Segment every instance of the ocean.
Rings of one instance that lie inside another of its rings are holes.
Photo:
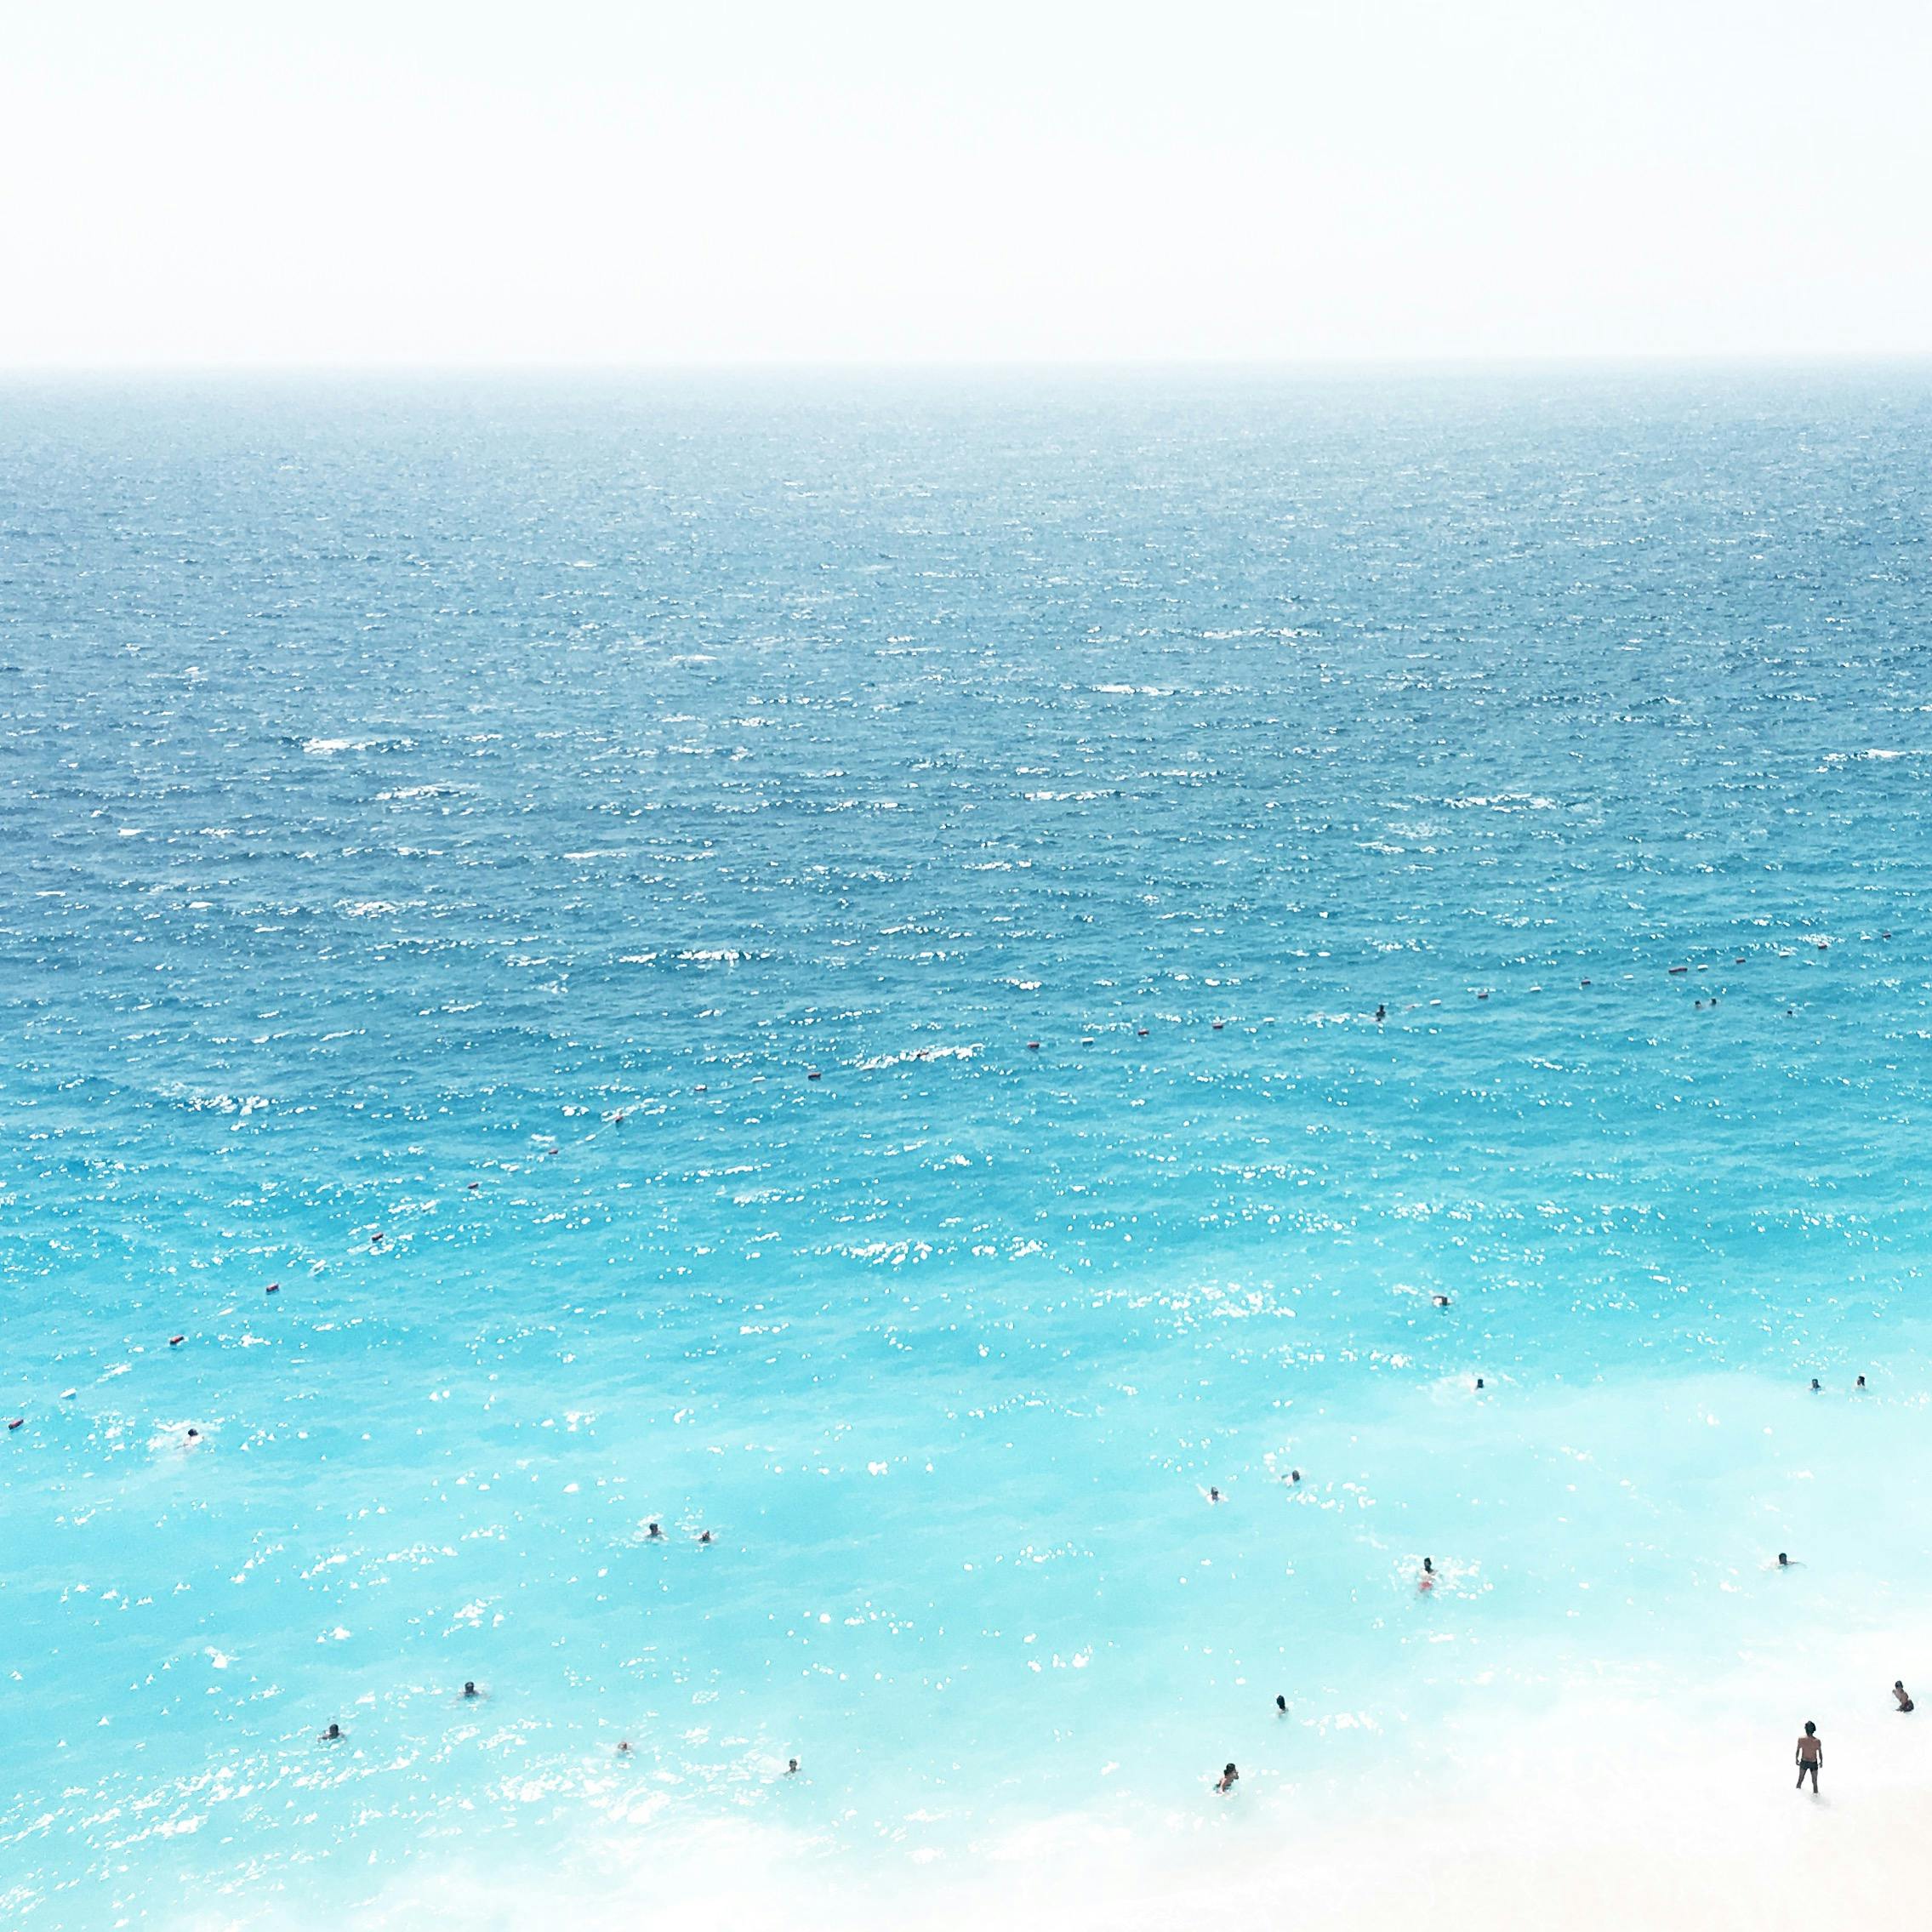
[[[1889,1686],[1932,1676],[1925,1322],[1932,647],[1932,373],[1870,368],[11,380],[0,394],[0,1918],[26,1931],[547,1925],[1286,1923],[1752,1923],[1900,1906],[1929,1777]],[[1791,1795],[1792,1739],[1809,1718],[1829,1741],[1821,1800]]]

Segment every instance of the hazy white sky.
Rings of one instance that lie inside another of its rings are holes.
[[[1932,352],[1932,9],[1923,0],[1273,0],[1109,4],[606,0],[248,1],[15,0],[0,20],[0,364],[1223,359],[1549,354]]]

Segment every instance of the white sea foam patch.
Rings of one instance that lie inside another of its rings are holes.
[[[401,736],[372,735],[362,737],[312,737],[303,741],[302,749],[305,754],[313,756],[333,756],[347,752],[413,749],[414,739]]]
[[[586,1791],[580,1823],[538,1859],[510,1849],[522,1833],[407,1869],[367,1903],[328,1921],[358,1932],[448,1926],[499,1932],[567,1923],[576,1932],[631,1932],[643,1913],[662,1932],[721,1932],[748,1925],[783,1923],[789,1932],[859,1932],[907,1925],[972,1932],[998,1923],[1067,1932],[1162,1932],[1200,1923],[1351,1932],[1413,1932],[1419,1919],[1450,1932],[1505,1932],[1557,1924],[1573,1931],[1815,1932],[1825,1926],[1902,1927],[1919,1923],[1918,1826],[1931,1793],[1912,1722],[1870,1710],[1827,1728],[1823,1798],[1794,1791],[1791,1740],[1823,1687],[1775,1669],[1754,1679],[1744,1708],[1564,1690],[1543,1716],[1421,1741],[1409,1767],[1365,1787],[1307,1770],[1307,1737],[1291,1770],[1268,1779],[1251,1753],[1232,1795],[1212,1794],[1206,1764],[1158,1801],[1102,1793],[1086,1808],[1005,1824],[957,1843],[917,1815],[883,1838],[855,1844],[778,1815],[811,1795],[776,1779],[751,1815],[703,1820],[675,1804],[629,1809]],[[324,1923],[318,1907],[284,1905],[248,1919],[277,1932],[305,1932]],[[214,1913],[185,1923],[199,1932],[231,1922]]]
[[[267,1109],[272,1103],[268,1097],[259,1095],[217,1093],[191,1088],[181,1083],[170,1083],[161,1090],[165,1097],[182,1102],[192,1110],[248,1114]]]
[[[453,784],[428,784],[396,788],[380,791],[375,795],[379,802],[410,801],[442,797],[473,795],[477,787]]]
[[[909,1048],[862,1060],[855,1063],[858,1071],[874,1071],[914,1062],[953,1059],[966,1061],[977,1057],[983,1051],[982,1043]]]

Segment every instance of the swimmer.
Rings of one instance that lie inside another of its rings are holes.
[[[796,1775],[800,1770],[800,1761],[795,1756],[789,1759],[785,1775]]]
[[[1900,1713],[1909,1713],[1915,1708],[1913,1701],[1904,1687],[1901,1680],[1895,1680],[1893,1690]]]
[[[471,1182],[468,1186],[468,1191],[480,1191],[480,1182]]]
[[[1212,1504],[1218,1503],[1223,1499],[1217,1487],[1211,1486],[1208,1491],[1207,1500]]]
[[[698,1542],[702,1545],[709,1545],[712,1543],[714,1539],[711,1532],[708,1530],[702,1530],[697,1539]]]
[[[1856,1376],[1855,1383],[1855,1391],[1865,1391],[1866,1388],[1866,1377],[1861,1373]]]
[[[1439,1308],[1447,1308],[1451,1305],[1450,1299],[1446,1294],[1436,1293],[1431,1296],[1433,1304]]]
[[[1418,1591],[1425,1593],[1432,1591],[1435,1585],[1436,1578],[1432,1559],[1425,1557],[1422,1561],[1422,1570],[1417,1580]]]
[[[320,1737],[319,1741],[333,1742],[343,1741],[344,1735],[338,1722],[332,1721]]]
[[[465,1680],[461,1695],[464,1701],[479,1700],[482,1695],[474,1680]]]
[[[1809,1386],[1809,1392],[1817,1393],[1821,1391],[1821,1385],[1818,1378],[1815,1377],[1810,1380]]]
[[[1288,1707],[1285,1696],[1278,1694],[1274,1701],[1278,1714],[1285,1718],[1288,1713]]]
[[[373,1233],[371,1238],[371,1247],[379,1245],[385,1238],[384,1232],[379,1230]]]
[[[654,1520],[648,1524],[647,1532],[647,1540],[664,1540],[664,1533],[658,1522]]]
[[[1378,1003],[1374,1017],[1377,1023],[1384,1021],[1386,1017],[1386,1009],[1385,1005]]]
[[[1234,1784],[1239,1781],[1239,1773],[1235,1764],[1231,1761],[1225,1765],[1223,1772],[1214,1786],[1215,1792],[1224,1793],[1231,1790]]]
[[[632,1753],[632,1747],[628,1741],[620,1741],[615,1750],[615,1754],[620,1756],[629,1755]]]
[[[279,1283],[271,1283],[265,1288],[265,1293],[270,1295],[279,1293]]]
[[[1302,1473],[1298,1468],[1291,1469],[1289,1479],[1291,1485],[1298,1485],[1302,1479]]]
[[[1474,1384],[1475,1390],[1483,1391],[1485,1387],[1485,1379],[1479,1376],[1475,1378]]]
[[[1822,1764],[1822,1741],[1817,1736],[1815,1724],[1809,1721],[1805,1724],[1804,1735],[1798,1741],[1796,1756],[1798,1772],[1797,1788],[1802,1789],[1808,1771],[1811,1778],[1813,1793],[1816,1795],[1818,1788],[1818,1775]]]
[[[189,1427],[185,1432],[185,1439],[191,1442],[199,1439],[201,1434],[197,1428]]]
[[[1777,1567],[1783,1569],[1804,1566],[1793,1563],[1786,1552],[1781,1551],[1777,1553]]]

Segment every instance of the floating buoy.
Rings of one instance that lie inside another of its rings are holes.
[[[1587,978],[1583,978],[1580,983],[1582,988],[1588,989],[1592,984],[1591,980]]]
[[[808,1070],[806,1077],[810,1080],[819,1080],[822,1076],[818,1069],[814,1069]]]
[[[1028,1051],[1039,1051],[1041,1044],[1036,1040],[1030,1040],[1025,1044]]]
[[[1213,1030],[1223,1030],[1225,1023],[1218,1020],[1212,1023]]]
[[[272,1283],[266,1285],[265,1294],[272,1295],[279,1292],[279,1284]]]
[[[1675,966],[1667,969],[1670,975],[1681,975],[1686,973],[1689,970],[1687,966]]]
[[[9,1431],[17,1430],[24,1425],[24,1416],[10,1420],[7,1425]]]
[[[169,1347],[176,1347],[181,1345],[185,1340],[185,1335],[178,1334],[169,1337]]]

